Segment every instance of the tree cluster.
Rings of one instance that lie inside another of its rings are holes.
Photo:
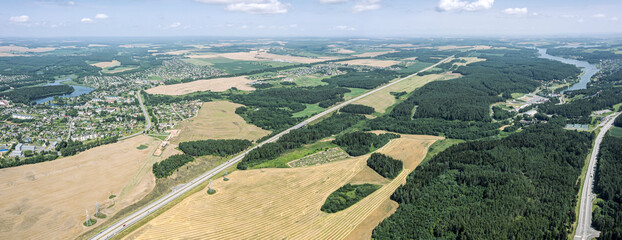
[[[179,149],[186,154],[193,156],[200,156],[209,155],[222,156],[222,157],[237,153],[242,151],[250,146],[252,142],[248,140],[235,139],[217,140],[209,139],[211,140],[203,140],[184,142],[179,143]]]
[[[107,144],[114,143],[118,141],[118,137],[110,137],[100,138],[85,143],[81,141],[67,140],[69,141],[62,141],[57,144],[55,150],[61,153],[62,156],[71,156],[83,151],[99,146]]]
[[[390,141],[390,139],[401,137],[397,134],[389,133],[377,135],[372,133],[357,131],[356,132],[346,133],[337,137],[333,142],[343,148],[349,155],[354,156],[358,156],[366,154],[374,150],[383,146]]]
[[[368,166],[382,176],[386,178],[393,179],[399,175],[403,168],[403,162],[395,159],[380,153],[374,153],[367,159],[367,166]]]
[[[379,185],[367,184],[356,185],[346,184],[329,195],[324,203],[321,208],[321,211],[329,213],[334,213],[348,208],[372,193],[381,187]]]
[[[574,209],[577,202],[577,193],[580,185],[577,181],[591,145],[591,135],[574,131],[565,131],[559,125],[549,124],[541,124],[527,128],[504,139],[467,142],[452,146],[435,156],[428,162],[418,167],[408,176],[406,184],[398,188],[390,198],[399,203],[397,211],[374,229],[372,239],[405,239],[415,237],[425,239],[567,239],[575,219]]]
[[[377,87],[399,77],[399,73],[394,71],[381,69],[377,69],[366,71],[357,71],[354,69],[346,68],[348,69],[342,69],[349,71],[345,74],[339,75],[326,79],[322,80],[324,82],[341,87],[372,89]]]
[[[339,110],[341,112],[357,114],[371,114],[375,112],[374,108],[372,107],[367,106],[358,104],[350,104],[343,107]]]
[[[74,90],[74,88],[68,85],[51,85],[49,86],[42,86],[23,88],[16,89],[12,91],[0,93],[0,97],[8,97],[12,101],[18,103],[29,104],[33,101],[37,99],[57,95],[62,95],[72,93]]]

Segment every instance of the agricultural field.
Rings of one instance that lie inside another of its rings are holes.
[[[238,76],[240,77],[218,78],[212,79],[200,80],[184,83],[175,84],[171,85],[162,85],[146,90],[147,93],[153,94],[176,95],[181,95],[188,94],[193,92],[202,91],[208,91],[220,92],[225,91],[234,87],[240,90],[247,91],[256,90],[248,84],[252,82],[245,76]]]
[[[454,63],[454,65],[461,66],[465,66],[469,64],[477,62],[485,61],[487,60],[483,58],[471,57],[460,57],[456,59],[463,60],[467,61],[463,63],[462,62]]]
[[[250,51],[248,52],[222,53],[216,54],[187,55],[190,58],[225,58],[234,60],[247,61],[272,61],[281,62],[304,63],[312,63],[325,61],[337,59],[332,57],[321,57],[317,58],[303,57],[284,55],[280,55],[264,52],[266,51]]]
[[[235,113],[235,109],[243,105],[224,101],[217,101],[213,102],[207,102],[203,104],[197,116],[181,123],[179,128],[182,132],[175,138],[171,141],[176,144],[180,142],[210,139],[241,139],[256,140],[270,133],[270,132],[253,125],[249,124],[241,117]]]
[[[391,92],[411,92],[420,87],[430,82],[435,81],[439,81],[453,79],[461,76],[459,74],[447,73],[442,74],[431,74],[423,76],[414,76],[408,79],[402,81],[398,83],[363,98],[355,102],[355,104],[360,104],[372,107],[379,113],[383,113],[392,105],[396,102],[395,96],[391,95]]]
[[[99,203],[103,213],[110,216],[144,197],[155,186],[155,180],[151,172],[151,165],[160,158],[150,156],[159,142],[148,136],[139,136],[123,141],[91,149],[77,155],[49,162],[4,169],[0,170],[1,189],[0,194],[0,239],[70,239],[88,230],[82,224],[85,219],[85,208],[92,216],[95,212],[95,202]],[[136,148],[144,145],[148,148],[141,150]],[[112,194],[117,196],[109,199]],[[105,221],[100,219],[97,224]]]
[[[401,62],[398,61],[390,60],[367,59],[354,59],[356,60],[351,60],[340,62],[340,64],[357,65],[369,66],[374,67],[381,67],[383,68],[392,66],[397,64]]]
[[[405,169],[399,176],[356,204],[342,211],[330,214],[322,212],[320,208],[329,194],[347,183],[366,167],[366,161],[369,155],[358,157],[311,167],[294,168],[260,169],[234,172],[229,175],[229,182],[218,179],[212,183],[217,192],[210,196],[203,190],[187,198],[126,237],[126,239],[165,239],[171,236],[188,239],[323,239],[341,239],[365,235],[369,236],[376,223],[387,217],[396,206],[387,206],[387,201],[395,189],[405,182],[406,177],[413,169]],[[400,141],[392,141],[378,151],[403,161],[411,168],[425,157],[428,147],[435,141],[442,138],[431,136],[403,135]],[[413,159],[399,159],[404,157]]]
[[[119,66],[122,64],[120,62],[116,60],[113,60],[108,62],[102,62],[92,63],[89,65],[97,67],[104,69]]]

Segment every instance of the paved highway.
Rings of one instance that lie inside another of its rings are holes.
[[[349,100],[337,105],[309,118],[302,122],[280,133],[257,145],[234,157],[226,162],[207,172],[162,197],[115,223],[98,233],[89,239],[109,239],[124,229],[146,217],[155,211],[163,207],[167,204],[219,173],[232,166],[243,158],[248,152],[265,144],[276,141],[282,136],[288,133],[292,130],[300,128],[342,107],[397,83],[414,76],[419,73],[430,69],[453,58],[452,56],[443,60],[416,73],[381,86],[375,89]],[[140,96],[138,97],[148,122],[148,127],[151,124],[147,115]]]
[[[592,153],[590,157],[586,178],[583,183],[584,184],[581,196],[579,220],[574,238],[574,240],[587,240],[595,238],[599,236],[599,232],[591,227],[592,207],[592,203],[595,196],[593,192],[593,183],[597,158],[601,142],[607,131],[611,128],[616,116],[621,113],[617,113],[612,115],[611,115],[601,129],[595,141]]]

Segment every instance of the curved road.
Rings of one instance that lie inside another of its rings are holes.
[[[227,168],[232,166],[242,159],[250,151],[267,143],[274,142],[284,135],[288,133],[292,130],[300,128],[319,118],[320,118],[342,107],[397,83],[414,76],[419,73],[430,69],[453,58],[453,55],[433,65],[423,69],[413,74],[389,83],[337,105],[309,118],[302,122],[286,130],[251,148],[238,155],[224,163],[209,171],[169,193],[126,217],[120,220],[98,233],[89,239],[109,239],[129,226],[137,222],[146,217],[155,211],[163,207],[172,201],[216,175],[218,173],[223,171]],[[142,103],[142,99],[139,95],[138,97],[146,117],[146,112]],[[149,119],[147,124],[150,125]]]
[[[592,207],[592,203],[595,196],[593,192],[593,183],[597,158],[601,142],[603,138],[611,127],[615,119],[620,113],[616,113],[611,115],[605,124],[604,124],[595,141],[592,153],[589,160],[588,168],[584,182],[583,190],[582,190],[578,225],[575,233],[574,240],[587,240],[595,238],[599,236],[599,232],[591,227]]]

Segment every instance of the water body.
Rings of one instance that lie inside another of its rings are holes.
[[[74,89],[73,93],[68,94],[60,95],[60,97],[67,98],[76,97],[82,95],[87,94],[93,91],[94,89],[89,87],[70,85],[68,85],[73,87]],[[53,100],[54,96],[50,96],[50,97],[41,98],[34,101],[36,104],[40,104],[49,102]],[[49,83],[43,86],[59,85],[63,84],[60,82],[66,81],[71,79],[64,79],[62,80],[58,80],[53,83]]]
[[[580,81],[562,92],[562,93],[569,90],[575,90],[586,89],[587,85],[590,81],[592,76],[596,74],[600,70],[596,66],[585,61],[581,61],[573,59],[569,59],[550,55],[546,53],[547,49],[537,48],[541,59],[542,58],[559,61],[565,63],[575,65],[583,71],[583,75],[580,77]]]

